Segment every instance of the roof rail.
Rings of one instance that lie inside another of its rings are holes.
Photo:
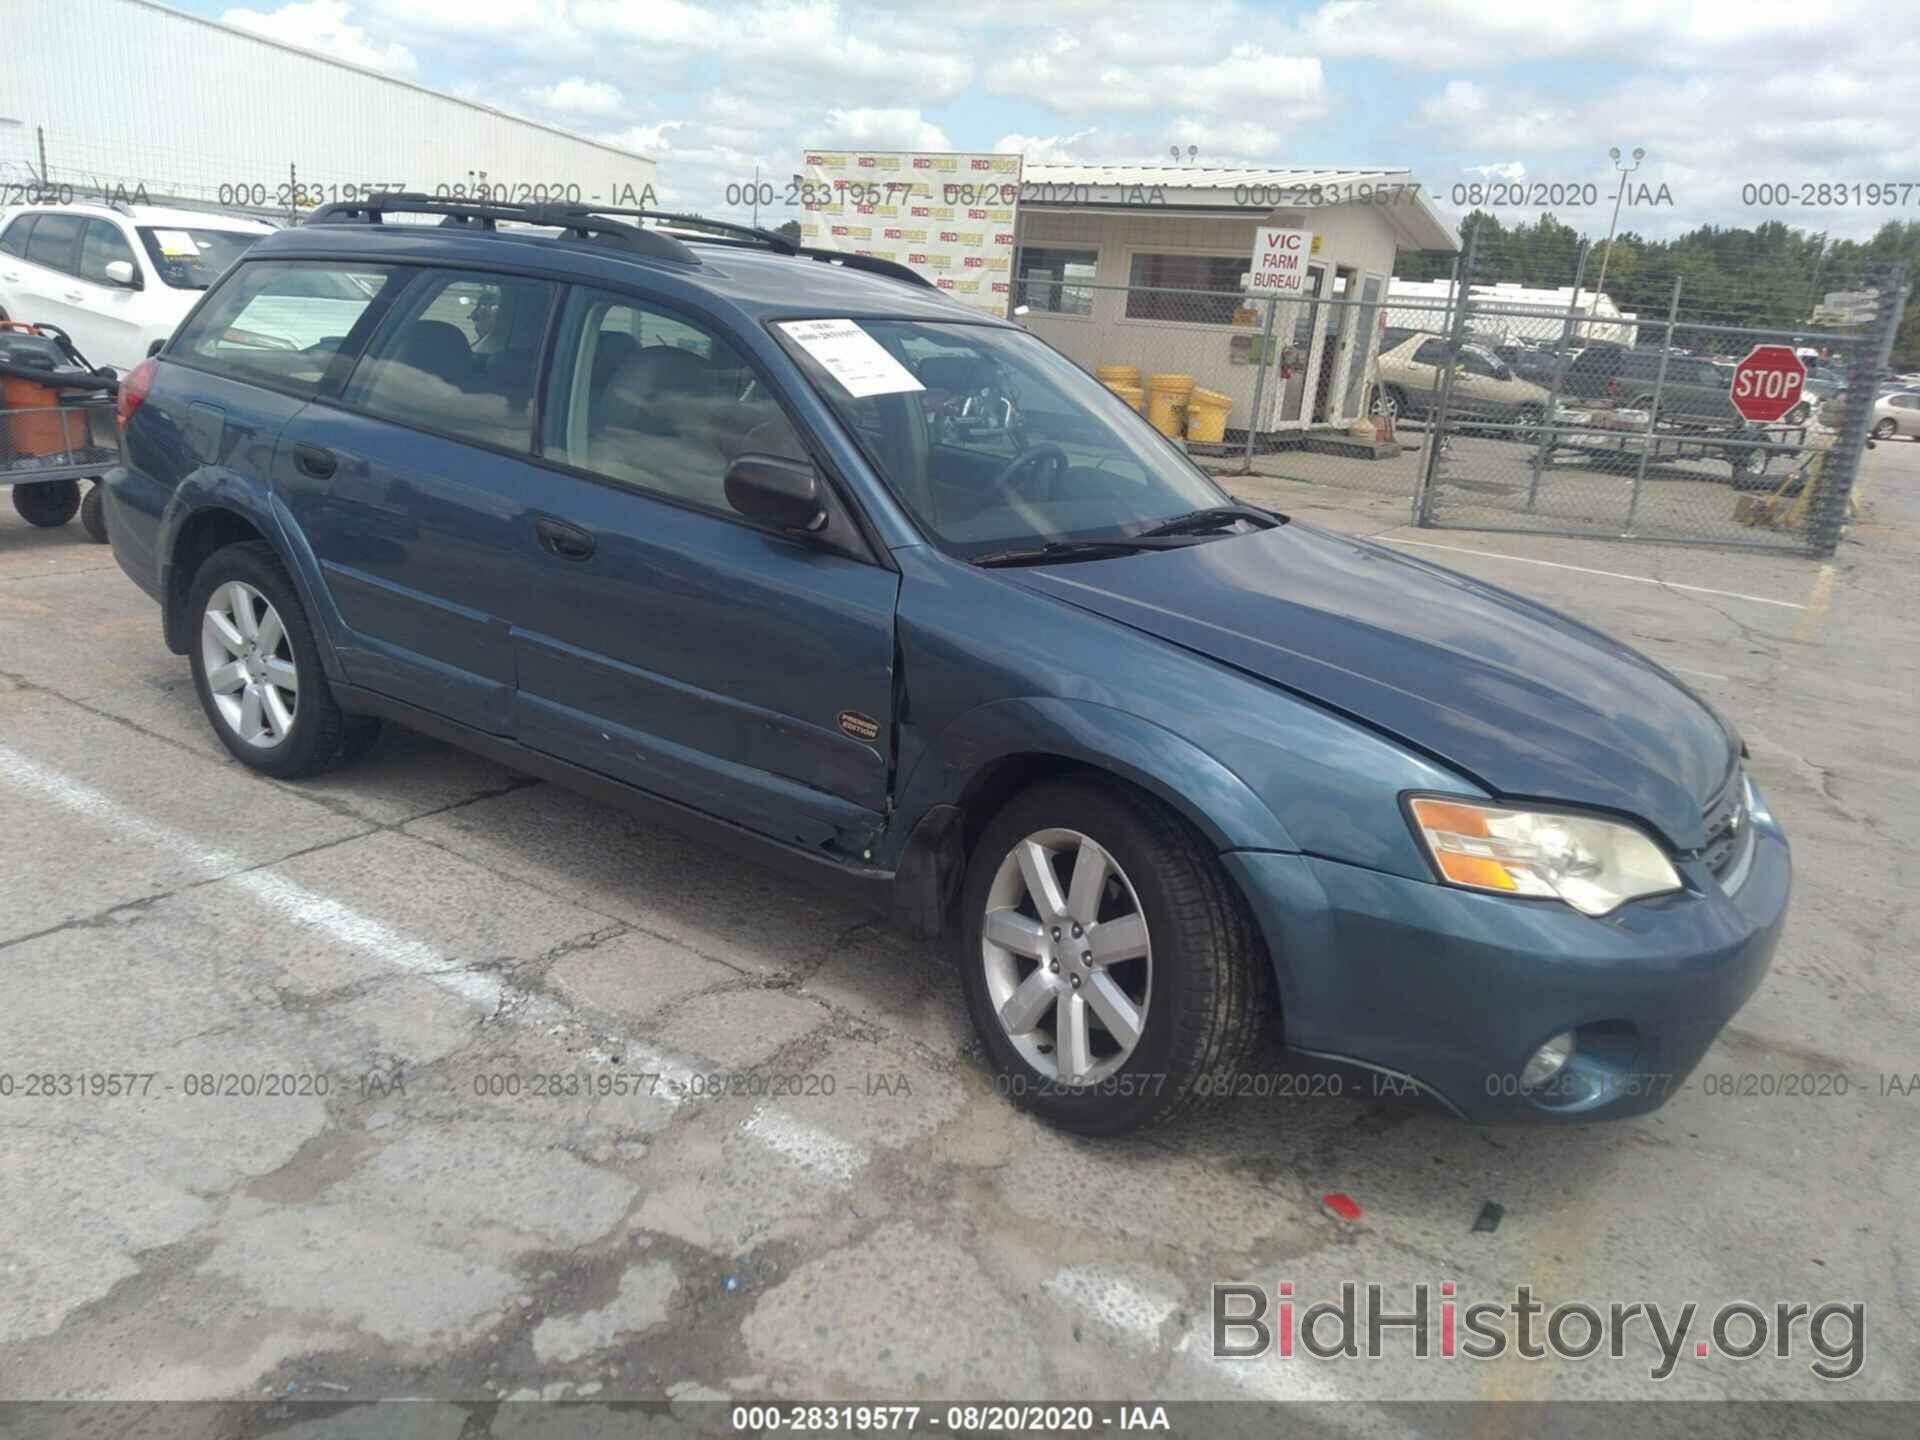
[[[627,217],[660,221],[695,230],[705,229],[716,233],[717,238],[736,237],[764,245],[780,253],[791,255],[801,253],[798,243],[776,232],[759,227],[710,219],[703,216],[643,209],[604,207],[596,205],[568,203],[552,207],[586,214]]]
[[[937,290],[938,286],[925,276],[905,265],[879,257],[801,246],[796,253],[810,259],[878,275]]]
[[[487,232],[497,231],[497,222],[505,221],[558,228],[582,239],[604,239],[658,258],[698,264],[698,257],[684,243],[660,232],[601,217],[597,212],[580,206],[463,200],[429,196],[418,192],[385,192],[357,201],[334,202],[317,208],[307,219],[306,224],[384,224],[383,217],[390,214],[441,215],[442,224]]]

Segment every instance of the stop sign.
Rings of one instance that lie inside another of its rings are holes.
[[[1805,365],[1789,346],[1777,344],[1762,344],[1754,347],[1736,367],[1732,383],[1731,397],[1734,407],[1746,420],[1764,423],[1779,420],[1800,401],[1806,373]]]

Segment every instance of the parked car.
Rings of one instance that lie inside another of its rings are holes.
[[[1732,402],[1732,372],[1707,359],[1669,352],[1663,379],[1660,374],[1661,354],[1657,348],[1624,346],[1608,342],[1590,344],[1567,369],[1560,391],[1566,398],[1641,410],[1653,410],[1656,383],[1661,391],[1657,411],[1661,421],[1701,427],[1741,426],[1744,422]],[[1784,417],[1790,423],[1801,424],[1813,414],[1813,402],[1803,401]]]
[[[1455,416],[1526,426],[1528,434],[1547,414],[1549,395],[1543,387],[1521,378],[1490,348],[1471,342],[1462,344],[1450,405]],[[1405,416],[1428,414],[1438,402],[1451,342],[1440,335],[1391,327],[1383,333],[1378,363],[1374,412]]]
[[[1885,392],[1876,397],[1869,423],[1869,433],[1876,439],[1889,439],[1897,436],[1920,437],[1920,389]],[[1842,408],[1835,398],[1822,405],[1820,413],[1821,424],[1837,429],[1843,419]]]
[[[127,373],[145,356],[151,343],[166,339],[233,260],[274,228],[260,222],[227,215],[145,206],[82,205],[17,207],[0,213],[0,318],[58,325],[92,364]]]
[[[1789,846],[1742,766],[1739,734],[1714,708],[1650,659],[1542,606],[1392,549],[1237,502],[1094,378],[1024,330],[961,308],[904,267],[740,228],[731,241],[676,237],[582,208],[487,207],[409,198],[320,210],[305,227],[261,239],[121,391],[125,463],[109,477],[108,528],[119,564],[153,597],[219,742],[245,768],[288,779],[352,759],[393,720],[881,902],[916,936],[957,935],[958,983],[1002,1092],[1067,1129],[1108,1134],[1162,1119],[1236,1085],[1258,1025],[1271,1022],[1306,1064],[1377,1077],[1468,1116],[1584,1121],[1657,1107],[1764,975],[1789,901]],[[360,315],[325,360],[234,340],[318,272],[365,293]],[[449,217],[445,227],[368,223],[398,209]]]

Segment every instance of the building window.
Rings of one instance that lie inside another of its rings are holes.
[[[1015,305],[1025,304],[1033,310],[1060,314],[1091,315],[1093,291],[1089,288],[1096,274],[1098,250],[1023,246],[1020,252]]]
[[[1167,321],[1228,326],[1246,302],[1240,285],[1250,266],[1246,257],[1155,253],[1137,253],[1132,255],[1126,313],[1128,319]]]

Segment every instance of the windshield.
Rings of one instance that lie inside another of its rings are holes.
[[[772,330],[865,450],[899,500],[942,547],[966,559],[1015,546],[1127,537],[1177,515],[1233,502],[1103,384],[1025,331],[963,323],[888,320],[781,322]]]
[[[141,226],[137,231],[162,282],[172,289],[205,290],[245,251],[267,232],[241,232],[193,227]]]

